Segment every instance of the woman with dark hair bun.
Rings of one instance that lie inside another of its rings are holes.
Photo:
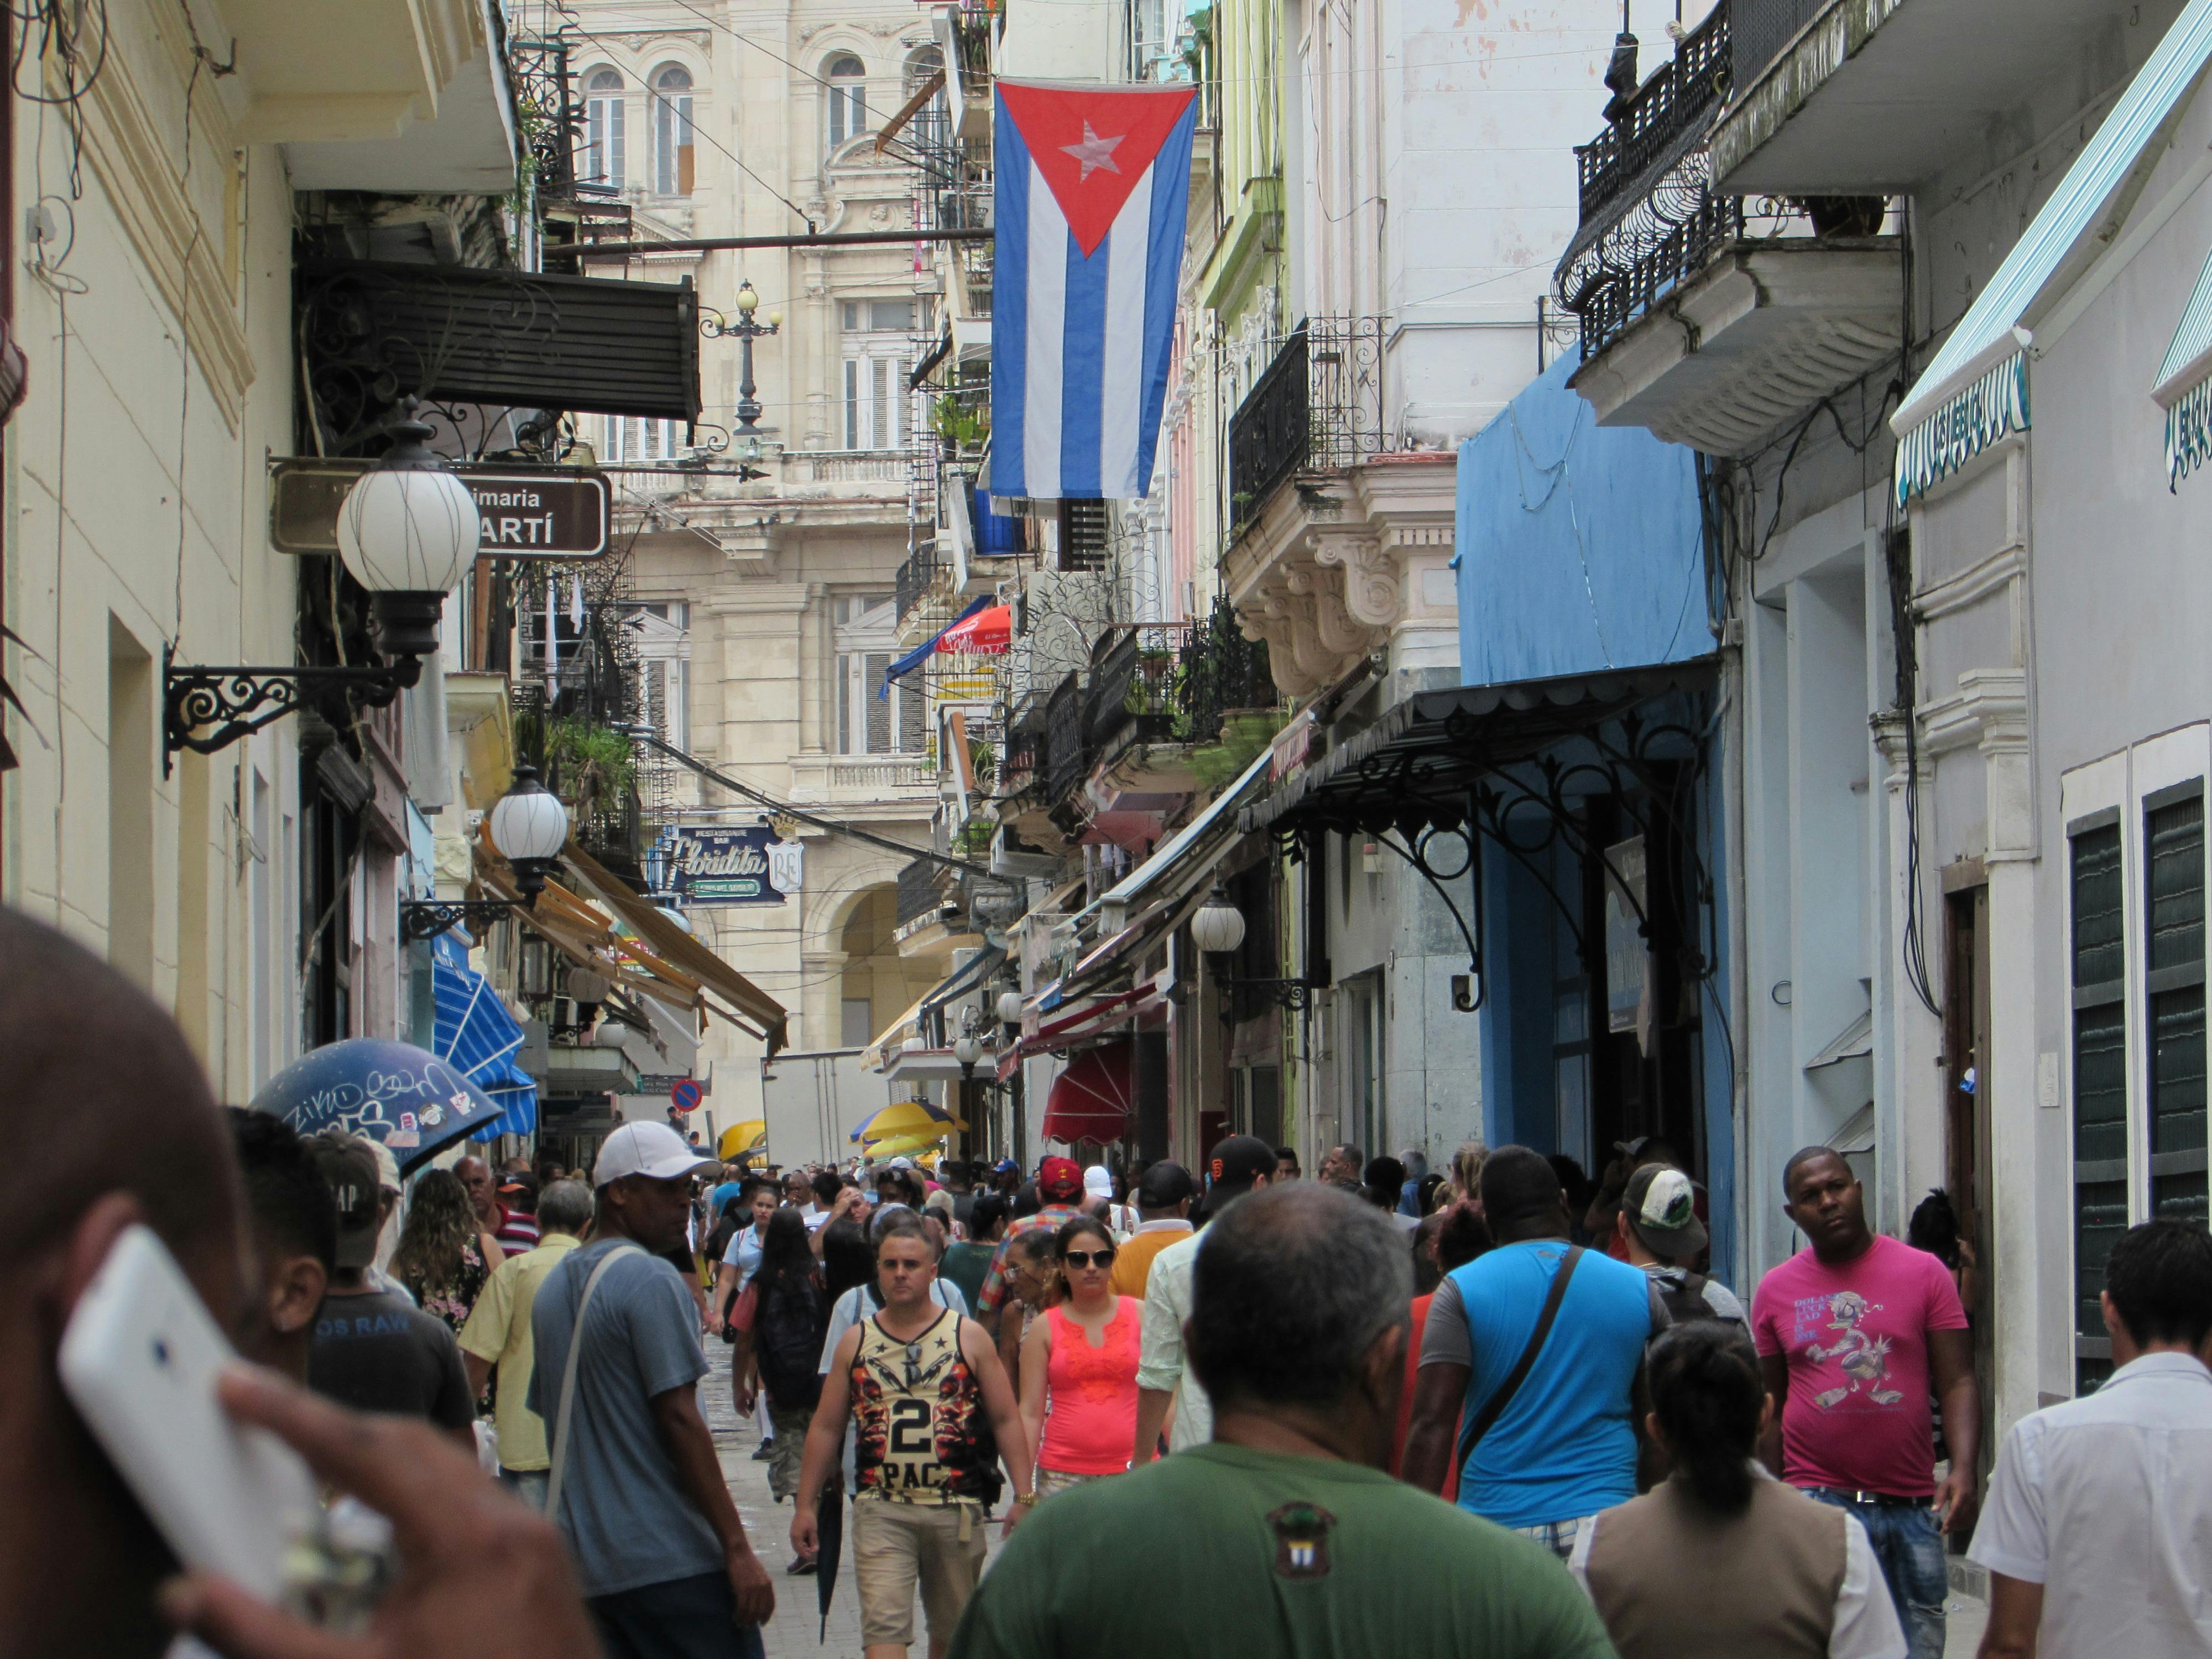
[[[1856,1517],[1776,1481],[1753,1458],[1759,1436],[1772,1408],[1749,1334],[1734,1322],[1695,1320],[1672,1327],[1653,1340],[1646,1357],[1650,1437],[1672,1462],[1672,1474],[1647,1494],[1601,1513],[1579,1534],[1570,1565],[1588,1590],[1622,1659],[1675,1659],[1690,1651],[1762,1656],[1762,1659],[1905,1659],[1909,1649],[1864,1528]]]

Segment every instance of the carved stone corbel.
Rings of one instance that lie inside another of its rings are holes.
[[[1399,621],[1403,611],[1397,569],[1376,538],[1328,535],[1316,538],[1315,556],[1318,563],[1340,568],[1345,608],[1355,621],[1370,629],[1388,629]]]

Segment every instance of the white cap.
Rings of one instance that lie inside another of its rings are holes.
[[[1084,1170],[1084,1182],[1086,1193],[1091,1198],[1111,1197],[1112,1182],[1109,1172],[1102,1165],[1091,1165]]]
[[[592,1183],[596,1189],[632,1175],[662,1180],[720,1168],[720,1159],[702,1154],[665,1123],[645,1121],[624,1123],[611,1133],[602,1144],[593,1169]]]

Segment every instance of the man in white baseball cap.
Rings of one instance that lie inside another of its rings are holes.
[[[720,1169],[665,1124],[641,1121],[619,1127],[604,1142],[593,1169],[597,1234],[545,1276],[532,1309],[536,1359],[526,1403],[544,1419],[551,1450],[547,1510],[569,1543],[607,1654],[619,1659],[678,1652],[707,1659],[753,1659],[763,1651],[760,1627],[774,1612],[773,1583],[750,1546],[697,1401],[696,1383],[709,1368],[699,1344],[696,1308],[681,1275],[662,1255],[684,1245],[696,1177]]]
[[[1694,1271],[1693,1263],[1708,1247],[1708,1234],[1695,1213],[1696,1189],[1689,1176],[1665,1164],[1639,1167],[1629,1179],[1614,1224],[1627,1260],[1650,1277],[1675,1322],[1702,1316],[1746,1324],[1743,1305],[1729,1289],[1717,1280]]]

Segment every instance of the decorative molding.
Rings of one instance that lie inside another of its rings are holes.
[[[197,360],[228,429],[235,434],[257,368],[222,269],[223,227],[211,232],[201,222],[172,162],[171,141],[158,131],[123,56],[111,52],[87,94],[86,153],[149,282],[173,316],[181,320],[187,354]],[[192,125],[222,154],[228,154],[230,122],[213,93],[195,90]]]
[[[1346,608],[1355,620],[1370,627],[1388,628],[1400,619],[1402,611],[1398,571],[1377,539],[1372,538],[1331,536],[1316,538],[1316,557],[1321,564],[1340,566]]]

